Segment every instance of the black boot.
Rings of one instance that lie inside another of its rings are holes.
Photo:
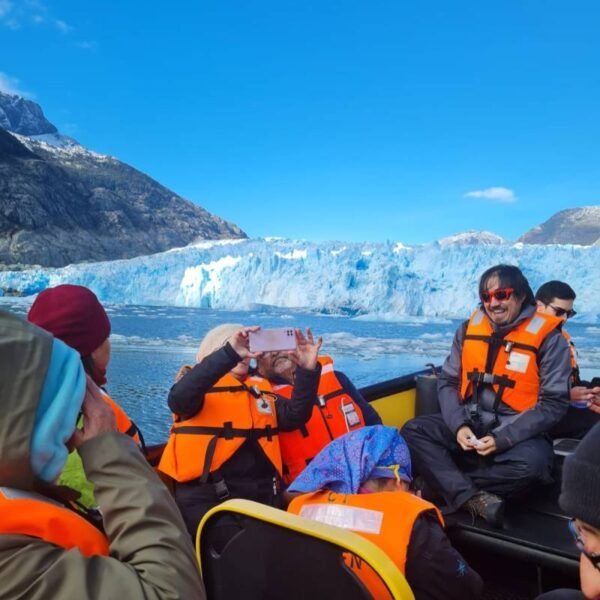
[[[478,516],[482,518],[494,527],[501,527],[503,523],[504,511],[504,500],[494,494],[483,491],[480,491],[463,504],[461,509],[469,511],[474,517]]]

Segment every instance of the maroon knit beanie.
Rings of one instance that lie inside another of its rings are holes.
[[[33,303],[28,313],[27,318],[30,322],[49,332],[79,352],[82,357],[88,356],[99,347],[110,335],[111,327],[107,314],[94,293],[86,287],[76,285],[64,284],[53,288],[49,288],[41,292]]]

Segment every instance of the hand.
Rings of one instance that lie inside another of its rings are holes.
[[[242,360],[246,358],[258,358],[262,356],[262,352],[250,352],[249,345],[249,333],[257,331],[261,328],[258,326],[253,326],[251,327],[246,327],[242,328],[233,334],[228,340],[229,343]]]
[[[322,337],[320,337],[315,341],[310,328],[306,328],[306,338],[298,328],[295,331],[297,346],[295,350],[288,353],[292,361],[296,363],[299,366],[308,370],[315,370],[317,363],[318,352],[322,344]]]
[[[469,426],[464,425],[457,431],[456,438],[457,442],[461,448],[465,451],[470,451],[474,449],[474,447],[470,441],[471,438],[475,439],[477,437],[475,435]]]
[[[597,414],[600,414],[600,388],[596,387],[591,389],[593,390],[592,391],[598,390],[598,392],[594,392],[594,394],[593,399],[588,408],[593,412]]]
[[[591,389],[581,386],[576,386],[571,388],[570,393],[570,403],[588,402],[592,402],[595,398],[595,394],[594,390],[599,388],[595,388]]]
[[[178,371],[175,377],[175,383],[179,382],[193,367],[192,365],[183,365]]]
[[[479,439],[480,443],[475,449],[478,454],[482,456],[486,456],[493,453],[497,450],[495,437],[488,435]]]
[[[76,429],[69,442],[70,447],[77,448],[87,441],[93,438],[103,434],[117,431],[115,415],[107,402],[103,399],[100,391],[88,374],[87,377],[86,391],[82,407],[83,417],[83,429]]]

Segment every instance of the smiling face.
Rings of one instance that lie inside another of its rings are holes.
[[[292,384],[294,380],[296,366],[287,353],[282,351],[274,351],[272,352],[265,352],[257,361],[259,373],[264,377],[268,379],[272,379],[276,377],[281,377]]]
[[[522,310],[523,299],[518,297],[513,291],[508,299],[499,300],[492,294],[500,289],[503,289],[497,276],[493,274],[487,281],[484,287],[485,291],[490,294],[489,301],[482,300],[484,311],[492,322],[497,325],[505,325],[514,321]]]

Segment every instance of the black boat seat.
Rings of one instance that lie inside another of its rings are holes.
[[[206,515],[199,527],[196,542],[196,550],[208,596],[212,600],[239,598],[246,600],[299,600],[323,598],[358,600],[366,600],[371,598],[413,600],[413,595],[403,575],[389,557],[376,545],[353,532],[319,523],[270,507],[246,500],[234,499],[217,506]]]

